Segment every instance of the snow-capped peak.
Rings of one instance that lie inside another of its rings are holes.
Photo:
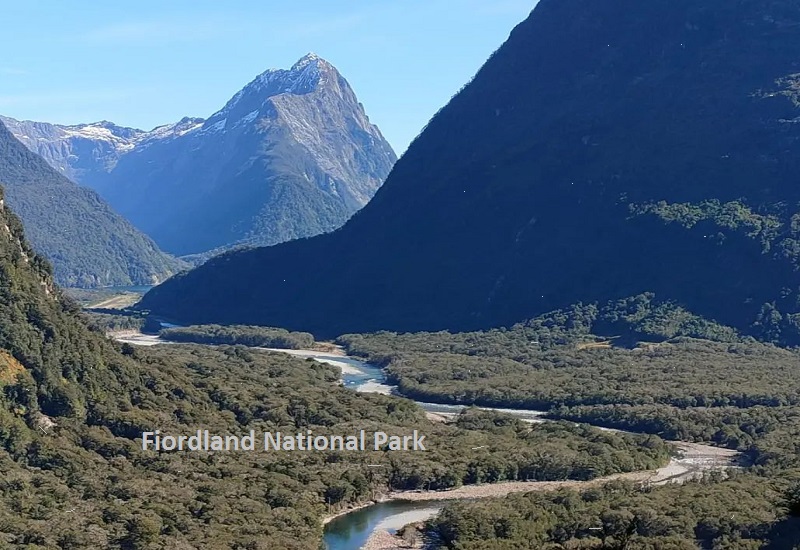
[[[294,72],[299,71],[303,69],[307,66],[313,63],[320,61],[324,61],[323,59],[313,52],[310,52],[304,56],[300,59],[292,66],[290,70]]]
[[[236,119],[259,108],[267,98],[281,94],[290,94],[301,95],[313,92],[322,84],[328,81],[329,73],[335,70],[331,64],[312,52],[307,54],[301,58],[289,69],[269,69],[259,75],[231,98],[224,108],[210,117],[207,122],[208,127],[226,117],[235,109],[242,112],[237,114]],[[244,107],[239,104],[246,98]]]
[[[289,70],[283,69],[269,69],[260,75],[248,85],[266,86],[277,84],[280,89],[279,93],[285,92],[292,93],[308,93],[320,80],[323,70],[333,66],[313,52],[307,54],[298,60]]]

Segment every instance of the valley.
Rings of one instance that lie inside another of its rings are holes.
[[[736,451],[690,442],[674,442],[674,455],[665,466],[654,470],[623,473],[584,481],[519,481],[472,485],[440,491],[393,491],[380,496],[373,505],[358,505],[353,511],[332,515],[323,520],[325,527],[324,541],[328,550],[357,550],[371,538],[387,528],[396,530],[406,524],[397,522],[406,517],[406,523],[424,521],[436,515],[447,501],[502,497],[516,493],[570,489],[582,490],[616,481],[630,481],[648,487],[699,480],[711,472],[723,472],[738,465],[742,458]],[[291,356],[306,358],[334,366],[341,370],[341,383],[355,392],[389,395],[396,393],[396,387],[387,385],[382,369],[343,354],[340,348],[335,348],[335,353],[310,350],[251,348],[267,352],[285,353]],[[525,422],[541,423],[547,420],[546,411],[534,411],[482,408],[486,411],[511,415]],[[116,339],[123,342],[147,346],[171,343],[157,336],[140,336],[122,335]],[[416,402],[423,410],[441,414],[443,410],[441,405]],[[453,422],[464,407],[451,407],[444,422]],[[410,503],[433,502],[433,505],[419,506]],[[365,523],[375,528],[371,530],[362,528]]]
[[[3,200],[8,202],[20,216],[25,224],[27,235],[37,252],[48,258],[58,283],[66,287],[93,288],[114,286],[155,285],[188,266],[184,262],[164,253],[151,239],[113,209],[94,191],[78,186],[51,167],[38,155],[28,150],[0,120],[0,183],[3,187]]]
[[[126,309],[137,303],[146,292],[152,288],[152,286],[124,286],[120,287],[110,287],[98,289],[66,288],[65,292],[83,307],[93,309]]]
[[[0,120],[0,550],[398,550],[800,550],[800,186],[800,1],[782,0],[539,0],[496,50],[482,51],[481,38],[513,6],[454,1],[360,6],[253,3],[246,13],[230,6],[169,5],[145,22],[111,4],[88,13],[53,6],[33,30],[12,9],[0,42],[13,35],[25,50],[0,66],[0,108],[25,114]],[[399,158],[358,97],[362,95],[393,137],[404,124],[409,146]],[[416,129],[408,123],[437,92],[444,98]],[[313,52],[297,57],[320,43],[339,67]]]

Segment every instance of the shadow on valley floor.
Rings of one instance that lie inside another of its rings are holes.
[[[796,517],[789,517],[775,524],[770,531],[768,539],[771,541],[762,550],[795,550],[800,549],[800,518]]]

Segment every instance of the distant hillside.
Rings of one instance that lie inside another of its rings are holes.
[[[183,322],[263,324],[326,334],[377,330],[464,329],[504,325],[579,301],[611,300],[646,292],[765,339],[800,344],[800,188],[793,181],[800,168],[800,57],[800,4],[783,0],[653,0],[543,0],[474,78],[432,121],[404,155],[372,202],[337,233],[274,247],[228,254],[154,289],[141,301],[141,307]]]
[[[177,123],[160,126],[150,131],[119,126],[107,121],[86,124],[70,125],[61,125],[44,122],[22,121],[0,115],[0,121],[24,144],[30,149],[41,156],[57,171],[71,180],[89,185],[108,174],[116,165],[120,157],[137,146],[164,139],[170,139],[202,124],[204,119],[185,118]]]
[[[115,212],[93,191],[79,186],[57,173],[40,157],[30,151],[11,134],[0,121],[0,184],[5,185],[7,201],[19,214],[25,224],[28,236],[35,249],[53,263],[56,280],[62,285],[80,287],[115,286],[154,284],[162,281],[182,268],[186,264],[160,251],[155,243]]]
[[[60,126],[31,122],[9,121],[16,136],[69,177],[98,191],[114,208],[153,238],[161,248],[179,255],[201,254],[238,245],[268,245],[336,230],[371,198],[391,169],[397,157],[376,126],[372,125],[347,81],[330,63],[310,53],[288,70],[270,69],[257,77],[207,120],[190,118],[147,132],[120,127],[106,122],[73,126]]]
[[[667,460],[669,449],[659,438],[607,433],[581,426],[553,424],[534,430],[510,418],[502,418],[503,430],[494,425],[495,415],[475,411],[464,425],[451,426],[427,419],[423,410],[410,400],[356,392],[341,386],[339,367],[241,346],[168,345],[139,348],[110,341],[99,332],[88,328],[78,309],[53,283],[48,264],[27,245],[20,222],[3,203],[0,198],[0,285],[0,548],[149,550],[163,548],[319,550],[323,516],[369,503],[389,491],[449,488],[499,478],[473,472],[506,471],[545,480],[588,479],[622,471],[654,468]],[[421,430],[428,453],[366,451],[258,452],[262,432],[332,434],[357,428],[399,435]],[[144,431],[174,437],[196,434],[202,428],[213,437],[255,434],[255,449],[198,451],[142,449]],[[373,476],[375,464],[381,464],[386,475]],[[548,455],[544,464],[536,453]]]

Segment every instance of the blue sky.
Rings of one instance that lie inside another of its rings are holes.
[[[107,119],[122,125],[147,129],[188,116],[208,117],[256,75],[269,68],[287,68],[310,50],[334,64],[348,79],[373,122],[377,124],[398,153],[403,151],[433,114],[453,96],[535,5],[535,0],[307,0],[296,2],[264,0],[227,2],[196,0],[117,2],[30,0],[24,2],[0,0],[4,26],[0,38],[0,114],[18,118],[69,124]]]

